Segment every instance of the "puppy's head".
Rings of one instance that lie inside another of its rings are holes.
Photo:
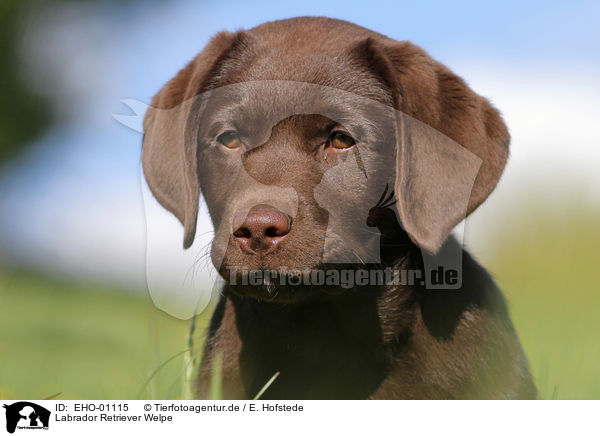
[[[386,226],[373,222],[373,209],[388,185],[394,189],[397,219],[414,244],[431,253],[436,253],[454,226],[481,204],[496,185],[507,159],[509,136],[498,112],[451,72],[410,42],[398,42],[350,23],[323,18],[300,18],[264,24],[248,31],[220,33],[156,95],[145,117],[142,160],[145,176],[156,199],[184,224],[184,248],[193,245],[200,193],[204,195],[216,231],[211,255],[215,266],[227,280],[241,270],[314,270],[333,263],[351,264],[379,262],[379,234]],[[262,297],[261,287],[255,288],[256,297]]]

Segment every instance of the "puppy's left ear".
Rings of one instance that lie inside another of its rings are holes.
[[[382,78],[391,91],[396,112],[396,178],[395,189],[399,214],[405,229],[414,242],[431,253],[436,253],[454,227],[481,204],[494,189],[502,173],[508,157],[509,134],[498,111],[484,98],[473,92],[462,79],[431,58],[421,49],[406,41],[400,42],[384,38],[368,38],[357,47],[368,66]]]

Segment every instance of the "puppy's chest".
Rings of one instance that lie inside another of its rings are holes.
[[[238,329],[242,346],[239,353],[240,373],[245,390],[249,396],[255,395],[274,374],[279,373],[275,381],[265,393],[263,398],[366,398],[374,392],[385,377],[387,365],[377,328],[356,328],[357,324],[342,322],[335,313],[323,314],[318,308],[308,308],[306,313],[287,313],[283,316],[273,318],[266,314],[260,320],[253,317],[260,315],[255,312],[246,319],[238,314]]]

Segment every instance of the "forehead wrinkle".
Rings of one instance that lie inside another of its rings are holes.
[[[353,59],[349,57],[344,53],[338,53],[334,55],[321,55],[305,56],[297,54],[280,55],[276,54],[268,58],[255,61],[246,71],[244,75],[248,80],[282,80],[313,84],[341,90],[393,106],[391,93],[383,82],[370,71]]]
[[[281,41],[273,41],[252,37],[252,44],[246,44],[235,56],[224,59],[216,71],[211,84],[213,88],[221,86],[252,81],[275,80],[300,82],[326,86],[357,94],[393,106],[391,91],[384,81],[352,55],[351,50],[358,41],[353,41],[351,45],[346,44],[342,46],[328,47],[323,45],[303,44],[293,49],[281,45]]]

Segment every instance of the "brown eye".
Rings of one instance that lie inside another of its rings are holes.
[[[241,141],[236,131],[227,131],[217,137],[217,142],[228,148],[232,149],[237,148],[241,145]]]
[[[328,145],[334,148],[339,149],[347,149],[353,146],[355,142],[353,138],[346,134],[341,132],[335,132],[330,135],[328,141]]]

